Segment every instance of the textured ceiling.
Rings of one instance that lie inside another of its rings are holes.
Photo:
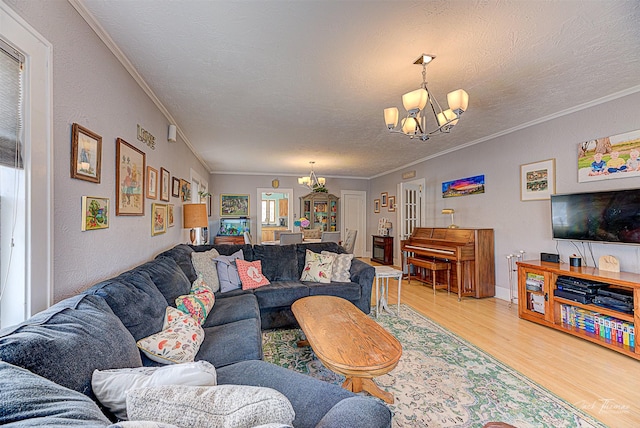
[[[316,172],[325,176],[372,177],[461,146],[481,142],[491,136],[566,112],[604,97],[640,90],[640,1],[591,0],[531,1],[462,0],[454,1],[268,1],[69,0],[89,22],[94,19],[125,56],[174,119],[180,131],[212,172],[284,174],[308,174],[310,160],[316,162]],[[470,95],[469,108],[453,131],[422,142],[386,132],[382,112],[385,107],[398,106],[402,113],[401,95],[420,86],[422,69],[412,63],[423,52],[438,56],[427,68],[429,87],[441,104],[446,104],[446,92],[463,87]]]

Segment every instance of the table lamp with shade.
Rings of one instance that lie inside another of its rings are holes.
[[[204,227],[208,227],[207,212],[206,204],[197,203],[183,204],[183,229],[191,228],[190,233],[190,239],[192,244],[195,245],[196,241],[196,233],[195,228]]]
[[[441,213],[444,214],[450,214],[451,216],[451,225],[448,226],[448,228],[458,228],[458,226],[454,224],[454,216],[455,210],[450,208],[444,208],[446,209],[442,209]]]

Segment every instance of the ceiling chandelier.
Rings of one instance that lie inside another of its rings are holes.
[[[422,83],[421,87],[402,96],[403,105],[408,114],[401,122],[400,129],[395,129],[398,124],[398,109],[394,107],[384,109],[385,122],[389,131],[395,133],[402,133],[412,138],[416,137],[423,141],[427,141],[431,135],[438,133],[448,133],[457,124],[461,114],[468,109],[468,93],[461,89],[456,90],[447,94],[448,109],[443,110],[438,102],[427,88],[426,75],[426,66],[435,59],[434,55],[422,54],[413,64],[422,65]],[[427,128],[427,113],[428,105],[431,109],[435,122],[436,128],[430,131]]]
[[[307,187],[312,190],[317,191],[324,188],[326,181],[325,177],[317,177],[313,169],[315,162],[311,161],[311,170],[309,176],[299,177],[298,179],[298,183]]]

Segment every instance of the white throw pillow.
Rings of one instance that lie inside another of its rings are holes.
[[[332,266],[331,281],[336,282],[351,282],[350,271],[352,260],[354,256],[353,254],[341,254],[333,253],[326,251],[322,251],[321,254],[324,255],[336,255]]]
[[[335,254],[329,253],[326,255],[315,253],[307,249],[306,252],[305,263],[300,280],[303,281],[307,281],[323,283],[330,283],[331,279],[333,262],[335,258]]]
[[[139,340],[137,343],[138,348],[149,358],[154,361],[164,364],[174,364],[194,361],[194,359],[204,339],[204,331],[197,320],[175,308],[171,307],[167,307],[165,317],[164,325],[162,331]]]
[[[218,383],[215,367],[207,361],[194,362],[160,367],[145,367],[103,370],[95,370],[92,375],[91,385],[96,398],[120,420],[127,420],[126,405],[126,395],[130,390],[139,388],[169,385],[214,386]]]
[[[202,275],[203,279],[212,290],[213,292],[217,292],[220,288],[220,285],[217,270],[217,265],[214,259],[219,256],[218,250],[212,249],[204,252],[192,252],[191,255],[192,264],[197,275]]]
[[[282,393],[269,388],[239,385],[220,385],[209,387],[179,386],[164,386],[131,390],[127,396],[127,412],[131,420],[153,420],[193,428],[225,427],[248,428],[271,423],[292,424],[295,415],[292,405]]]

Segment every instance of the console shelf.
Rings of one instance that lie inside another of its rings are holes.
[[[634,314],[630,314],[592,304],[585,304],[554,296],[558,276],[566,276],[605,283],[620,288],[632,290],[634,299],[634,308],[640,308],[640,275],[626,272],[611,272],[589,267],[575,267],[565,264],[536,261],[518,261],[518,306],[520,318],[544,325],[640,360],[640,346],[635,346],[635,333],[640,326],[640,310],[636,309]],[[571,322],[567,319],[570,312],[575,318]]]

